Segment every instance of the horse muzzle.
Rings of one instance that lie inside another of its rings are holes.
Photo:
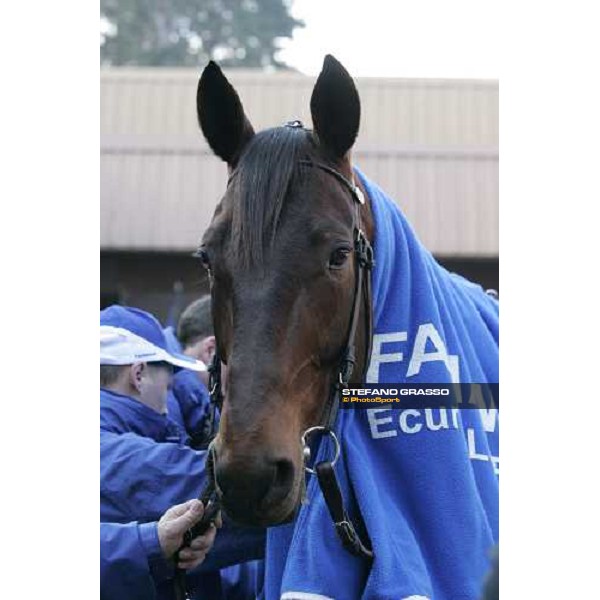
[[[240,458],[225,454],[216,458],[215,477],[224,510],[233,520],[241,524],[265,526],[280,524],[293,518],[297,504],[298,490],[297,468],[291,459],[264,455],[245,456]]]

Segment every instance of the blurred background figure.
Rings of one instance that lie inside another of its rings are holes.
[[[210,365],[214,355],[216,346],[212,316],[210,295],[205,295],[188,306],[181,315],[177,328],[177,337],[181,345],[182,352],[187,356],[203,362],[206,365]],[[198,375],[207,384],[209,375],[205,372]]]
[[[195,448],[205,448],[207,444],[209,411],[208,370],[195,373],[182,370],[174,375],[172,386],[168,399],[169,414],[173,420],[177,422],[190,438],[189,445]],[[212,361],[216,346],[212,317],[210,295],[205,295],[190,304],[182,313],[175,332],[174,327],[167,327],[164,331],[169,347],[175,352],[181,353],[208,366]]]
[[[483,593],[482,600],[499,600],[499,547],[497,546],[493,549],[490,571],[486,580]]]

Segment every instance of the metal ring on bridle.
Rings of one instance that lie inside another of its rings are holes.
[[[302,448],[308,448],[307,441],[307,437],[312,433],[318,431],[330,435],[334,442],[335,448],[333,460],[332,459],[331,464],[332,468],[336,463],[340,455],[340,444],[338,439],[334,432],[330,429],[326,427],[322,426],[314,426],[309,428],[305,431],[301,437]],[[315,474],[315,470],[305,465],[304,467],[307,472],[311,474]]]

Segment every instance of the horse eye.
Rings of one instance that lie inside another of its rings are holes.
[[[208,271],[210,271],[211,266],[208,254],[204,248],[200,248],[195,252],[194,256],[200,259],[200,260],[202,267]]]
[[[329,268],[335,269],[340,268],[344,265],[350,253],[351,252],[349,248],[338,248],[330,254],[329,263]]]

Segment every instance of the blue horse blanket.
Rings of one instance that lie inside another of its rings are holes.
[[[344,550],[334,531],[333,524],[314,475],[307,482],[307,501],[292,524],[268,529],[264,586],[261,597],[270,600],[384,600],[478,600],[488,567],[490,551],[498,539],[498,409],[415,408],[400,410],[382,406],[340,411],[336,428],[343,449],[335,470],[352,520],[364,524],[376,556],[371,565]],[[376,265],[373,273],[374,331],[373,353],[367,376],[367,382],[410,383],[498,383],[498,304],[481,287],[443,269],[425,249],[395,203],[357,170],[370,198],[376,229],[374,244]],[[322,442],[316,460],[325,460],[332,452]]]

